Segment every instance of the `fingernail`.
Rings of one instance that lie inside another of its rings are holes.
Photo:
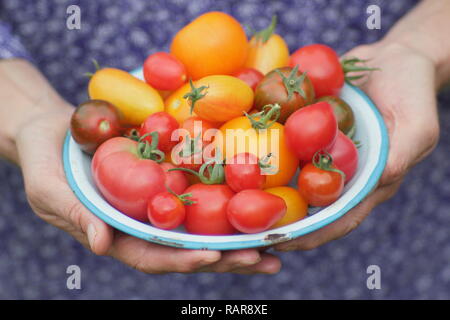
[[[87,234],[88,240],[91,250],[93,250],[96,236],[97,233],[95,228],[93,224],[89,224],[87,228]]]

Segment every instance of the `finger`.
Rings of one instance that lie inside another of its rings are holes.
[[[255,265],[261,261],[261,257],[259,252],[255,249],[245,249],[243,250],[238,250],[226,251],[222,252],[222,256],[220,260],[213,264],[203,268],[196,271],[200,272],[228,272],[235,269]]]
[[[187,273],[194,272],[200,268],[217,262],[221,257],[220,251],[200,250],[194,250],[171,247],[156,244],[124,234],[117,231],[113,243],[108,253],[111,256],[136,269],[142,272],[149,273],[161,273],[174,272]]]
[[[276,256],[272,254],[268,253],[261,253],[261,260],[259,263],[249,266],[236,269],[231,272],[241,274],[255,274],[259,273],[268,274],[274,274],[278,273],[281,269],[282,264],[280,259]]]
[[[62,228],[84,244],[89,246],[94,253],[102,255],[106,253],[112,241],[112,228],[98,218],[84,207],[75,196],[67,183],[63,169],[61,154],[63,142],[69,123],[71,111],[63,109],[60,113],[53,114],[47,121],[40,119],[39,126],[32,126],[22,131],[17,140],[21,166],[24,177],[26,193],[31,206],[40,217],[57,227]]]
[[[275,246],[275,249],[280,251],[303,250],[311,250],[331,241],[342,237],[346,235],[356,228],[367,216],[375,206],[393,196],[400,185],[400,181],[398,183],[380,188],[375,191],[358,205],[339,219],[323,228],[298,238]]]

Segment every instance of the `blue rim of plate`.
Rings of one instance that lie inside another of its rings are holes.
[[[82,204],[89,210],[106,223],[115,228],[128,234],[147,241],[170,246],[189,249],[228,250],[232,250],[268,246],[281,241],[275,237],[273,241],[265,239],[218,242],[196,241],[191,241],[175,239],[152,235],[130,227],[113,219],[102,211],[86,197],[77,184],[73,176],[70,161],[70,154],[69,145],[71,136],[69,130],[64,141],[63,152],[63,164],[68,184]],[[389,141],[387,129],[381,114],[369,97],[359,88],[348,84],[347,84],[359,94],[367,103],[374,113],[378,123],[381,135],[381,141],[379,158],[377,163],[366,184],[357,195],[340,210],[328,217],[309,226],[289,232],[289,236],[282,239],[283,242],[287,241],[312,232],[321,228],[335,221],[362,201],[375,187],[384,170],[387,161],[389,145]]]

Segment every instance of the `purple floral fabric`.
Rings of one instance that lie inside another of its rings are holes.
[[[0,161],[0,298],[82,299],[285,299],[416,298],[450,299],[450,235],[448,228],[450,221],[450,169],[447,159],[450,148],[450,125],[449,94],[443,94],[440,100],[442,134],[440,143],[432,155],[411,171],[399,192],[392,200],[378,207],[360,227],[345,238],[311,251],[280,253],[284,266],[279,274],[272,276],[261,275],[247,276],[228,274],[191,274],[144,275],[110,258],[94,256],[68,235],[36,217],[27,204],[20,169]],[[167,49],[175,32],[192,19],[204,12],[214,10],[225,11],[256,30],[265,27],[275,13],[280,20],[276,31],[286,39],[291,51],[308,43],[323,42],[343,53],[359,44],[373,42],[382,37],[396,21],[418,1],[348,0],[219,0],[137,0],[97,1],[79,0],[40,0],[30,1],[3,0],[0,4],[0,58],[20,57],[33,61],[60,93],[70,102],[77,104],[86,99],[86,79],[83,74],[94,69],[90,59],[95,58],[101,65],[131,70],[140,66],[149,53]],[[373,3],[381,7],[382,30],[370,30],[366,28],[367,7]],[[66,286],[66,267],[75,264],[82,270],[81,290],[68,290]],[[66,26],[67,8],[71,5],[78,5],[81,11],[81,30],[68,30]],[[369,290],[366,285],[368,266],[373,264],[381,267],[381,290]]]

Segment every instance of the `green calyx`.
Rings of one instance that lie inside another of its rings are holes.
[[[370,60],[359,59],[355,57],[351,58],[346,58],[344,57],[341,62],[341,65],[345,76],[345,80],[351,84],[353,84],[353,81],[361,79],[368,76],[371,72],[376,71],[381,69],[378,68],[371,68],[364,65]],[[363,74],[361,74],[350,76],[352,75],[348,75],[355,72]]]
[[[258,161],[258,165],[263,173],[267,175],[276,174],[277,172],[276,167],[270,164],[270,160],[273,155],[274,154],[270,153],[265,156],[265,157]]]
[[[154,132],[148,133],[139,138],[137,149],[138,156],[143,159],[147,159],[152,160],[158,163],[163,162],[165,158],[165,154],[157,148],[159,140],[158,132]],[[150,144],[147,140],[143,140],[148,136],[153,137]]]
[[[273,16],[272,17],[271,24],[266,28],[257,32],[255,32],[253,36],[255,37],[256,41],[264,44],[265,43],[269,40],[272,35],[273,34],[277,24],[277,16],[275,15]]]
[[[96,72],[100,70],[101,68],[97,60],[96,59],[92,59],[92,63],[93,63],[95,68],[95,72],[94,73],[90,72],[86,72],[84,75],[87,77],[91,78],[94,74]]]
[[[193,155],[202,152],[202,147],[200,143],[201,134],[199,134],[196,138],[192,139],[188,134],[187,136],[186,134],[184,143],[183,148],[179,153],[178,155],[183,158],[192,156]]]
[[[131,129],[128,135],[125,135],[125,137],[130,139],[134,141],[139,141],[140,139],[139,133],[137,129]]]
[[[167,186],[166,187],[168,191],[168,192],[175,196],[185,205],[191,205],[196,203],[197,202],[190,199],[188,198],[192,197],[192,193],[187,193],[179,195],[177,194]]]
[[[286,99],[290,100],[296,91],[298,93],[305,99],[306,99],[306,95],[304,91],[301,86],[305,80],[306,76],[306,72],[303,73],[299,76],[297,76],[298,70],[298,65],[296,65],[291,71],[288,77],[287,77],[278,69],[275,70],[282,79],[284,85],[286,89],[288,94],[288,98]]]
[[[209,185],[221,184],[225,181],[225,176],[224,169],[222,161],[217,160],[217,157],[210,159],[203,164],[200,168],[198,172],[190,169],[178,167],[178,168],[169,169],[168,171],[182,171],[190,173],[196,176],[200,179],[201,183]]]
[[[312,162],[315,167],[322,170],[327,171],[339,173],[345,181],[345,177],[346,177],[344,172],[332,166],[333,162],[332,156],[327,152],[325,151],[320,150],[315,153],[312,159]]]
[[[264,106],[260,112],[251,115],[245,112],[245,116],[249,119],[253,128],[260,130],[266,129],[273,125],[279,118],[281,109],[280,105],[276,103],[277,104],[269,104]]]
[[[196,88],[193,83],[191,78],[189,81],[191,89],[191,91],[183,96],[183,98],[188,100],[189,102],[190,100],[190,112],[192,115],[195,105],[195,103],[199,100],[206,96],[207,92],[203,93],[204,90],[208,88],[208,86],[203,86]]]

